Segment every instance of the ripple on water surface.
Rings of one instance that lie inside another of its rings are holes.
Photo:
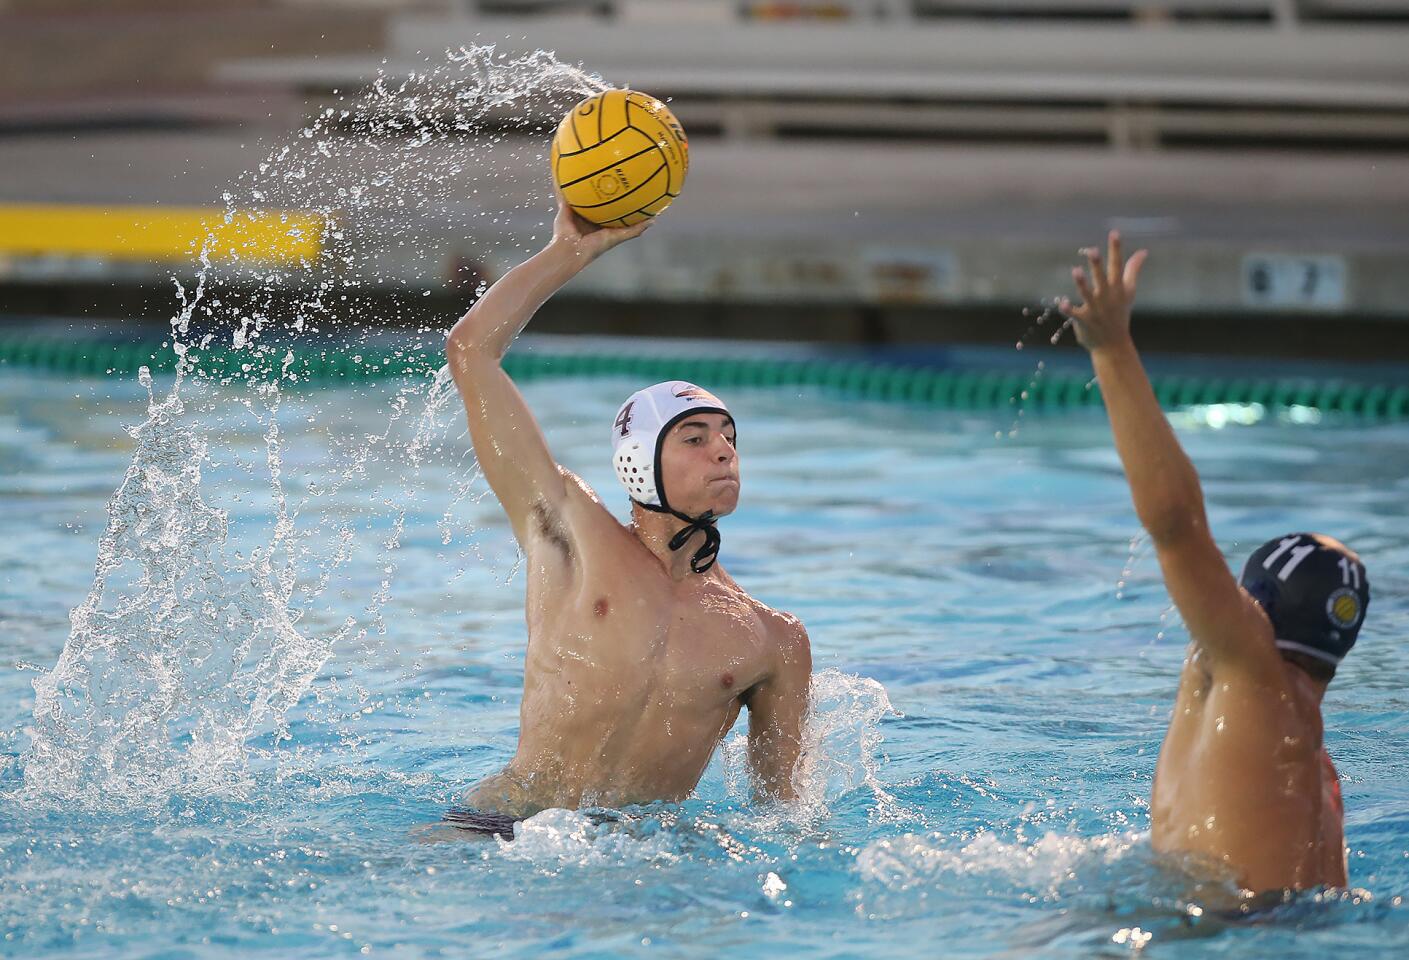
[[[831,580],[819,581],[815,558],[794,552],[826,498],[865,498],[884,479],[814,477],[795,487],[799,452],[745,451],[746,505],[725,525],[725,564],[749,568],[746,586],[810,623],[819,671],[811,805],[785,813],[749,805],[740,732],[725,744],[694,799],[680,806],[626,811],[547,812],[523,824],[519,841],[420,845],[409,835],[513,751],[522,660],[521,584],[509,535],[451,466],[428,470],[410,505],[451,533],[401,544],[382,631],[336,646],[282,726],[251,729],[238,776],[211,783],[188,778],[143,798],[54,794],[26,784],[21,759],[36,732],[30,670],[5,673],[0,878],[7,950],[28,957],[107,949],[119,954],[266,949],[285,955],[461,955],[470,942],[514,955],[701,954],[726,949],[808,950],[822,956],[932,956],[938,936],[949,954],[1079,956],[1153,949],[1191,955],[1241,956],[1273,949],[1294,957],[1347,949],[1392,957],[1409,939],[1400,900],[1409,880],[1405,819],[1403,667],[1390,646],[1409,623],[1400,574],[1378,576],[1375,613],[1328,701],[1329,742],[1344,771],[1354,894],[1302,899],[1245,922],[1194,912],[1228,895],[1150,857],[1146,840],[1148,785],[1182,650],[1177,623],[1156,640],[1166,603],[1151,559],[1128,549],[1133,525],[1119,480],[1030,451],[1084,449],[1106,442],[1100,425],[1077,419],[1026,425],[1029,451],[1001,451],[1027,501],[988,504],[957,520],[915,498],[915,521],[900,539],[855,522]],[[35,554],[57,567],[91,568],[94,540],[70,529],[102,530],[103,495],[57,472],[40,511],[4,514],[0,564],[28,570]],[[11,658],[49,667],[68,633],[63,617],[88,584],[70,571],[50,591],[6,591]],[[550,435],[590,452],[626,383],[580,383],[572,414],[554,410],[550,384],[526,388]],[[847,441],[949,462],[970,456],[930,417],[928,434],[872,430],[872,412],[839,407],[833,418],[855,418]],[[1223,534],[1251,544],[1266,526],[1302,510],[1297,498],[1259,503],[1256,517],[1241,519],[1237,496],[1257,478],[1224,476],[1233,506],[1210,497]],[[366,595],[335,585],[298,628],[331,631],[366,609]],[[793,414],[786,395],[749,391],[731,400],[760,433],[782,428]],[[1402,504],[1358,519],[1379,529],[1385,565],[1409,558]],[[244,471],[213,469],[201,494],[213,510],[249,493]],[[1250,428],[1238,444],[1343,444],[1325,431]],[[11,376],[0,385],[21,415],[64,381]],[[117,383],[92,397],[126,423],[140,422],[145,396]],[[301,400],[355,407],[374,421],[391,384]],[[39,463],[72,456],[61,425],[22,441]],[[297,405],[285,410],[284,449],[325,442]],[[230,520],[229,542],[252,542],[261,514]],[[572,463],[603,492],[613,491],[607,463]],[[238,441],[214,429],[205,440],[230,460],[240,456]],[[397,481],[374,462],[358,482],[375,491]],[[1380,427],[1360,439],[1403,444],[1402,428]],[[322,525],[317,497],[300,504],[298,522]],[[1066,505],[1049,525],[1034,503],[1054,496]],[[984,512],[1012,538],[984,539]],[[451,437],[440,455],[448,466],[464,462]],[[949,570],[950,558],[969,555],[972,573]],[[1185,436],[1195,451],[1223,437]],[[1064,537],[1083,524],[1108,536]],[[1130,590],[1118,601],[1116,585],[1126,567]],[[1013,510],[1029,518],[1026,537],[1012,522]],[[434,507],[459,497],[452,520]],[[1066,583],[1050,570],[1081,569]]]

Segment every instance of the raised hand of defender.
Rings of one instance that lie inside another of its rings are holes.
[[[592,260],[621,243],[638,237],[648,229],[654,222],[651,218],[629,227],[602,227],[588,221],[572,210],[559,191],[557,195],[558,207],[553,226],[554,241],[566,244],[588,260]]]
[[[1073,279],[1083,301],[1074,306],[1069,298],[1063,298],[1059,306],[1063,313],[1072,318],[1079,342],[1089,350],[1094,350],[1129,338],[1131,312],[1139,272],[1149,252],[1140,249],[1126,262],[1123,258],[1119,233],[1111,230],[1108,239],[1108,263],[1103,264],[1099,249],[1093,246],[1084,250],[1089,265],[1090,277],[1080,266],[1072,268]]]

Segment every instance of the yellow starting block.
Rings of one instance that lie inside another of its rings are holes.
[[[0,205],[0,255],[23,257],[59,256],[144,261],[189,260],[198,256],[203,246],[211,260],[271,263],[313,262],[320,254],[327,222],[325,215],[303,211],[277,210],[236,211],[228,220],[224,209],[142,206]]]

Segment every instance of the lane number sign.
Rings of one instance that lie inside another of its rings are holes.
[[[1344,309],[1347,299],[1345,262],[1343,257],[1330,255],[1299,255],[1275,253],[1252,253],[1245,256],[1242,263],[1242,298],[1246,306],[1286,309]]]

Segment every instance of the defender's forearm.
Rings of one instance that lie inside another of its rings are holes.
[[[457,351],[481,352],[499,360],[540,307],[584,266],[583,258],[567,246],[554,241],[533,257],[512,269],[489,288],[451,330],[447,346],[452,355]]]
[[[1157,543],[1170,541],[1192,529],[1207,526],[1199,478],[1194,467],[1178,441],[1157,400],[1133,343],[1128,339],[1093,350],[1092,359],[1111,424],[1116,445],[1141,523]]]

